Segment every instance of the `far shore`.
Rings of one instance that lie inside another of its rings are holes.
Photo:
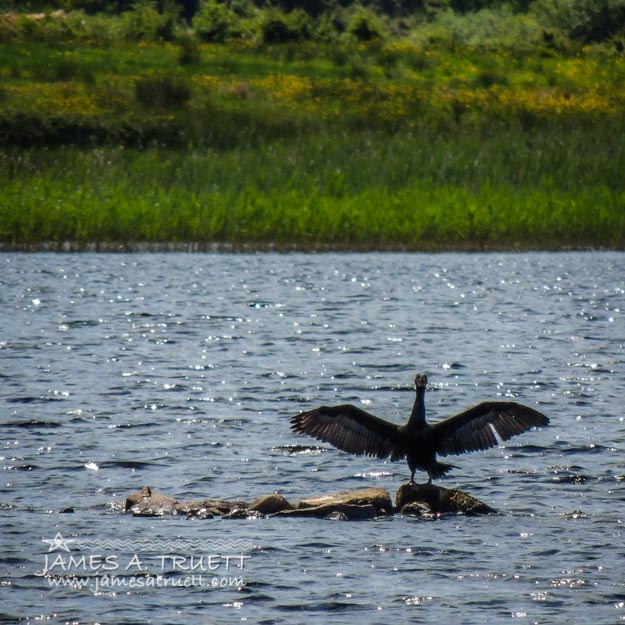
[[[343,254],[374,253],[495,253],[564,252],[623,251],[625,248],[613,248],[589,245],[572,246],[568,245],[516,245],[512,247],[489,245],[479,245],[470,243],[415,247],[406,245],[372,246],[365,244],[358,245],[316,244],[312,245],[264,243],[191,242],[81,242],[65,241],[61,243],[53,242],[45,242],[26,244],[0,243],[0,253],[104,253],[108,254],[123,253],[186,253],[190,254],[215,253],[224,254],[305,253],[316,254],[339,253]]]

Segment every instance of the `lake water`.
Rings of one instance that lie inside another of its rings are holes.
[[[0,263],[1,552],[0,622],[43,623],[352,623],[581,623],[613,623],[625,620],[625,411],[625,253],[529,254],[292,254],[227,255],[211,254],[1,254]],[[438,483],[463,489],[500,511],[483,518],[449,517],[433,521],[404,518],[357,522],[292,519],[235,520],[133,517],[123,513],[124,497],[146,485],[182,500],[207,497],[245,499],[277,491],[289,499],[372,485],[394,492],[409,476],[407,465],[348,455],[290,432],[289,417],[317,405],[350,402],[390,420],[403,423],[412,407],[414,374],[427,371],[431,387],[426,399],[432,423],[484,399],[513,398],[550,416],[551,426],[513,439],[504,447],[450,459],[459,467]]]

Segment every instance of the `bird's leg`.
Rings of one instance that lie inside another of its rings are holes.
[[[414,484],[414,476],[416,469],[412,469],[411,474],[410,484]]]

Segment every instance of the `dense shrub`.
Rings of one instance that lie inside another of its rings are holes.
[[[317,17],[314,23],[314,38],[323,41],[331,41],[336,40],[337,36],[345,32],[347,26],[346,22],[341,13],[337,12],[324,12]]]
[[[199,63],[201,58],[200,49],[198,42],[195,36],[192,32],[184,32],[179,39],[180,50],[178,60],[181,65],[191,65]]]
[[[198,12],[193,19],[193,26],[198,36],[205,41],[216,42],[223,42],[237,32],[237,15],[227,4],[218,0],[201,0]]]
[[[384,39],[387,34],[386,27],[382,19],[370,10],[364,9],[360,9],[355,11],[349,20],[347,26],[347,31],[359,41],[369,41],[377,39]]]
[[[178,108],[187,102],[192,97],[191,88],[187,80],[183,77],[175,75],[164,75],[162,76],[146,76],[137,80],[135,84],[135,96],[137,101],[143,106],[153,108]]]
[[[559,29],[567,36],[574,39],[580,39],[586,42],[594,42],[603,41],[615,35],[625,35],[625,0],[536,0],[532,6],[532,11],[543,24]]]
[[[419,30],[420,37],[434,39],[446,42],[449,46],[458,45],[491,49],[506,48],[525,50],[540,44],[543,36],[543,29],[533,16],[517,14],[506,8],[500,9],[485,9],[477,12],[464,15],[449,12],[438,14],[430,24],[422,26]]]
[[[3,43],[19,40],[19,30],[14,20],[4,15],[0,15],[0,44]]]
[[[266,44],[282,43],[310,39],[313,32],[313,26],[311,18],[303,11],[296,10],[286,14],[276,9],[267,9],[261,18],[259,29],[260,38]]]
[[[171,41],[174,37],[174,28],[177,17],[175,13],[174,6],[170,3],[166,4],[163,10],[159,11],[156,4],[147,0],[141,0],[134,5],[132,10],[124,13],[122,17],[123,21],[122,30],[126,39],[130,41],[153,40],[158,40]]]

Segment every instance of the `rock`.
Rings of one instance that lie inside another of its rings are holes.
[[[206,499],[202,501],[202,505],[213,513],[220,516],[228,514],[235,509],[248,509],[248,503],[241,501],[233,501],[210,499]]]
[[[496,513],[497,511],[481,501],[461,491],[452,488],[449,499],[450,505],[461,511],[465,514],[489,514]]]
[[[297,505],[297,509],[314,508],[321,506],[337,506],[341,505],[356,506],[373,506],[377,515],[392,515],[393,507],[389,493],[385,489],[376,487],[371,487],[336,493],[324,496],[310,498],[300,501]]]
[[[264,519],[271,515],[268,515],[264,514],[257,511],[250,511],[249,508],[246,512],[246,517],[248,520],[259,519]]]
[[[223,519],[244,519],[248,518],[248,513],[247,508],[234,507],[227,514],[223,515]]]
[[[188,518],[192,518],[207,519],[216,516],[226,516],[231,515],[234,511],[247,509],[247,503],[240,501],[231,501],[212,499],[207,499],[203,500],[194,500],[176,503],[175,509],[180,514],[186,514]],[[237,518],[234,514],[228,518]]]
[[[257,512],[264,515],[270,515],[285,510],[291,510],[295,507],[281,495],[276,493],[276,494],[261,496],[251,503],[247,510],[254,512]]]
[[[429,505],[423,502],[418,501],[414,501],[405,505],[401,508],[400,513],[405,516],[428,517],[433,517],[434,515]]]
[[[445,513],[485,514],[497,512],[486,504],[461,491],[454,489],[448,489],[432,484],[425,484],[407,483],[400,486],[396,496],[396,510],[403,510],[405,506],[414,502],[425,503],[434,514]]]
[[[335,520],[354,520],[371,519],[384,515],[391,515],[395,509],[406,515],[425,517],[445,513],[484,514],[496,511],[480,501],[458,490],[427,484],[405,483],[397,491],[394,509],[388,490],[379,487],[363,488],[304,499],[295,506],[278,493],[259,497],[250,504],[240,500],[233,501],[214,499],[193,500],[180,503],[174,498],[153,491],[147,486],[126,498],[125,509],[135,516],[157,516],[181,514],[193,519],[208,519],[218,516],[229,519],[239,519],[266,516],[286,516],[320,518]],[[63,511],[69,512],[74,510],[69,508]]]
[[[168,514],[177,514],[176,506],[177,500],[162,494],[153,492],[150,488],[146,486],[139,491],[127,497],[124,510],[132,512],[133,516],[162,516]]]
[[[349,520],[349,519],[345,513],[337,511],[334,511],[324,518],[327,520],[334,521],[345,521]]]
[[[199,500],[192,500],[187,502],[177,503],[175,507],[178,514],[184,514],[187,518],[200,520],[213,518],[216,515],[204,505],[203,501]]]
[[[125,503],[125,511],[129,511],[133,506],[139,503],[143,500],[149,498],[151,495],[151,490],[149,487],[145,486],[138,492],[128,496]]]
[[[193,500],[186,502],[179,502],[175,504],[176,511],[180,514],[184,514],[191,515],[199,513],[201,510],[205,510],[206,508],[201,500]]]
[[[199,509],[195,509],[189,510],[186,514],[186,519],[195,519],[199,520],[212,519],[215,515],[206,508]]]
[[[300,507],[290,510],[285,510],[277,513],[271,516],[282,516],[312,518],[327,518],[333,516],[348,520],[359,520],[374,519],[378,514],[376,508],[371,504],[360,505],[330,502],[326,504],[310,507]]]

